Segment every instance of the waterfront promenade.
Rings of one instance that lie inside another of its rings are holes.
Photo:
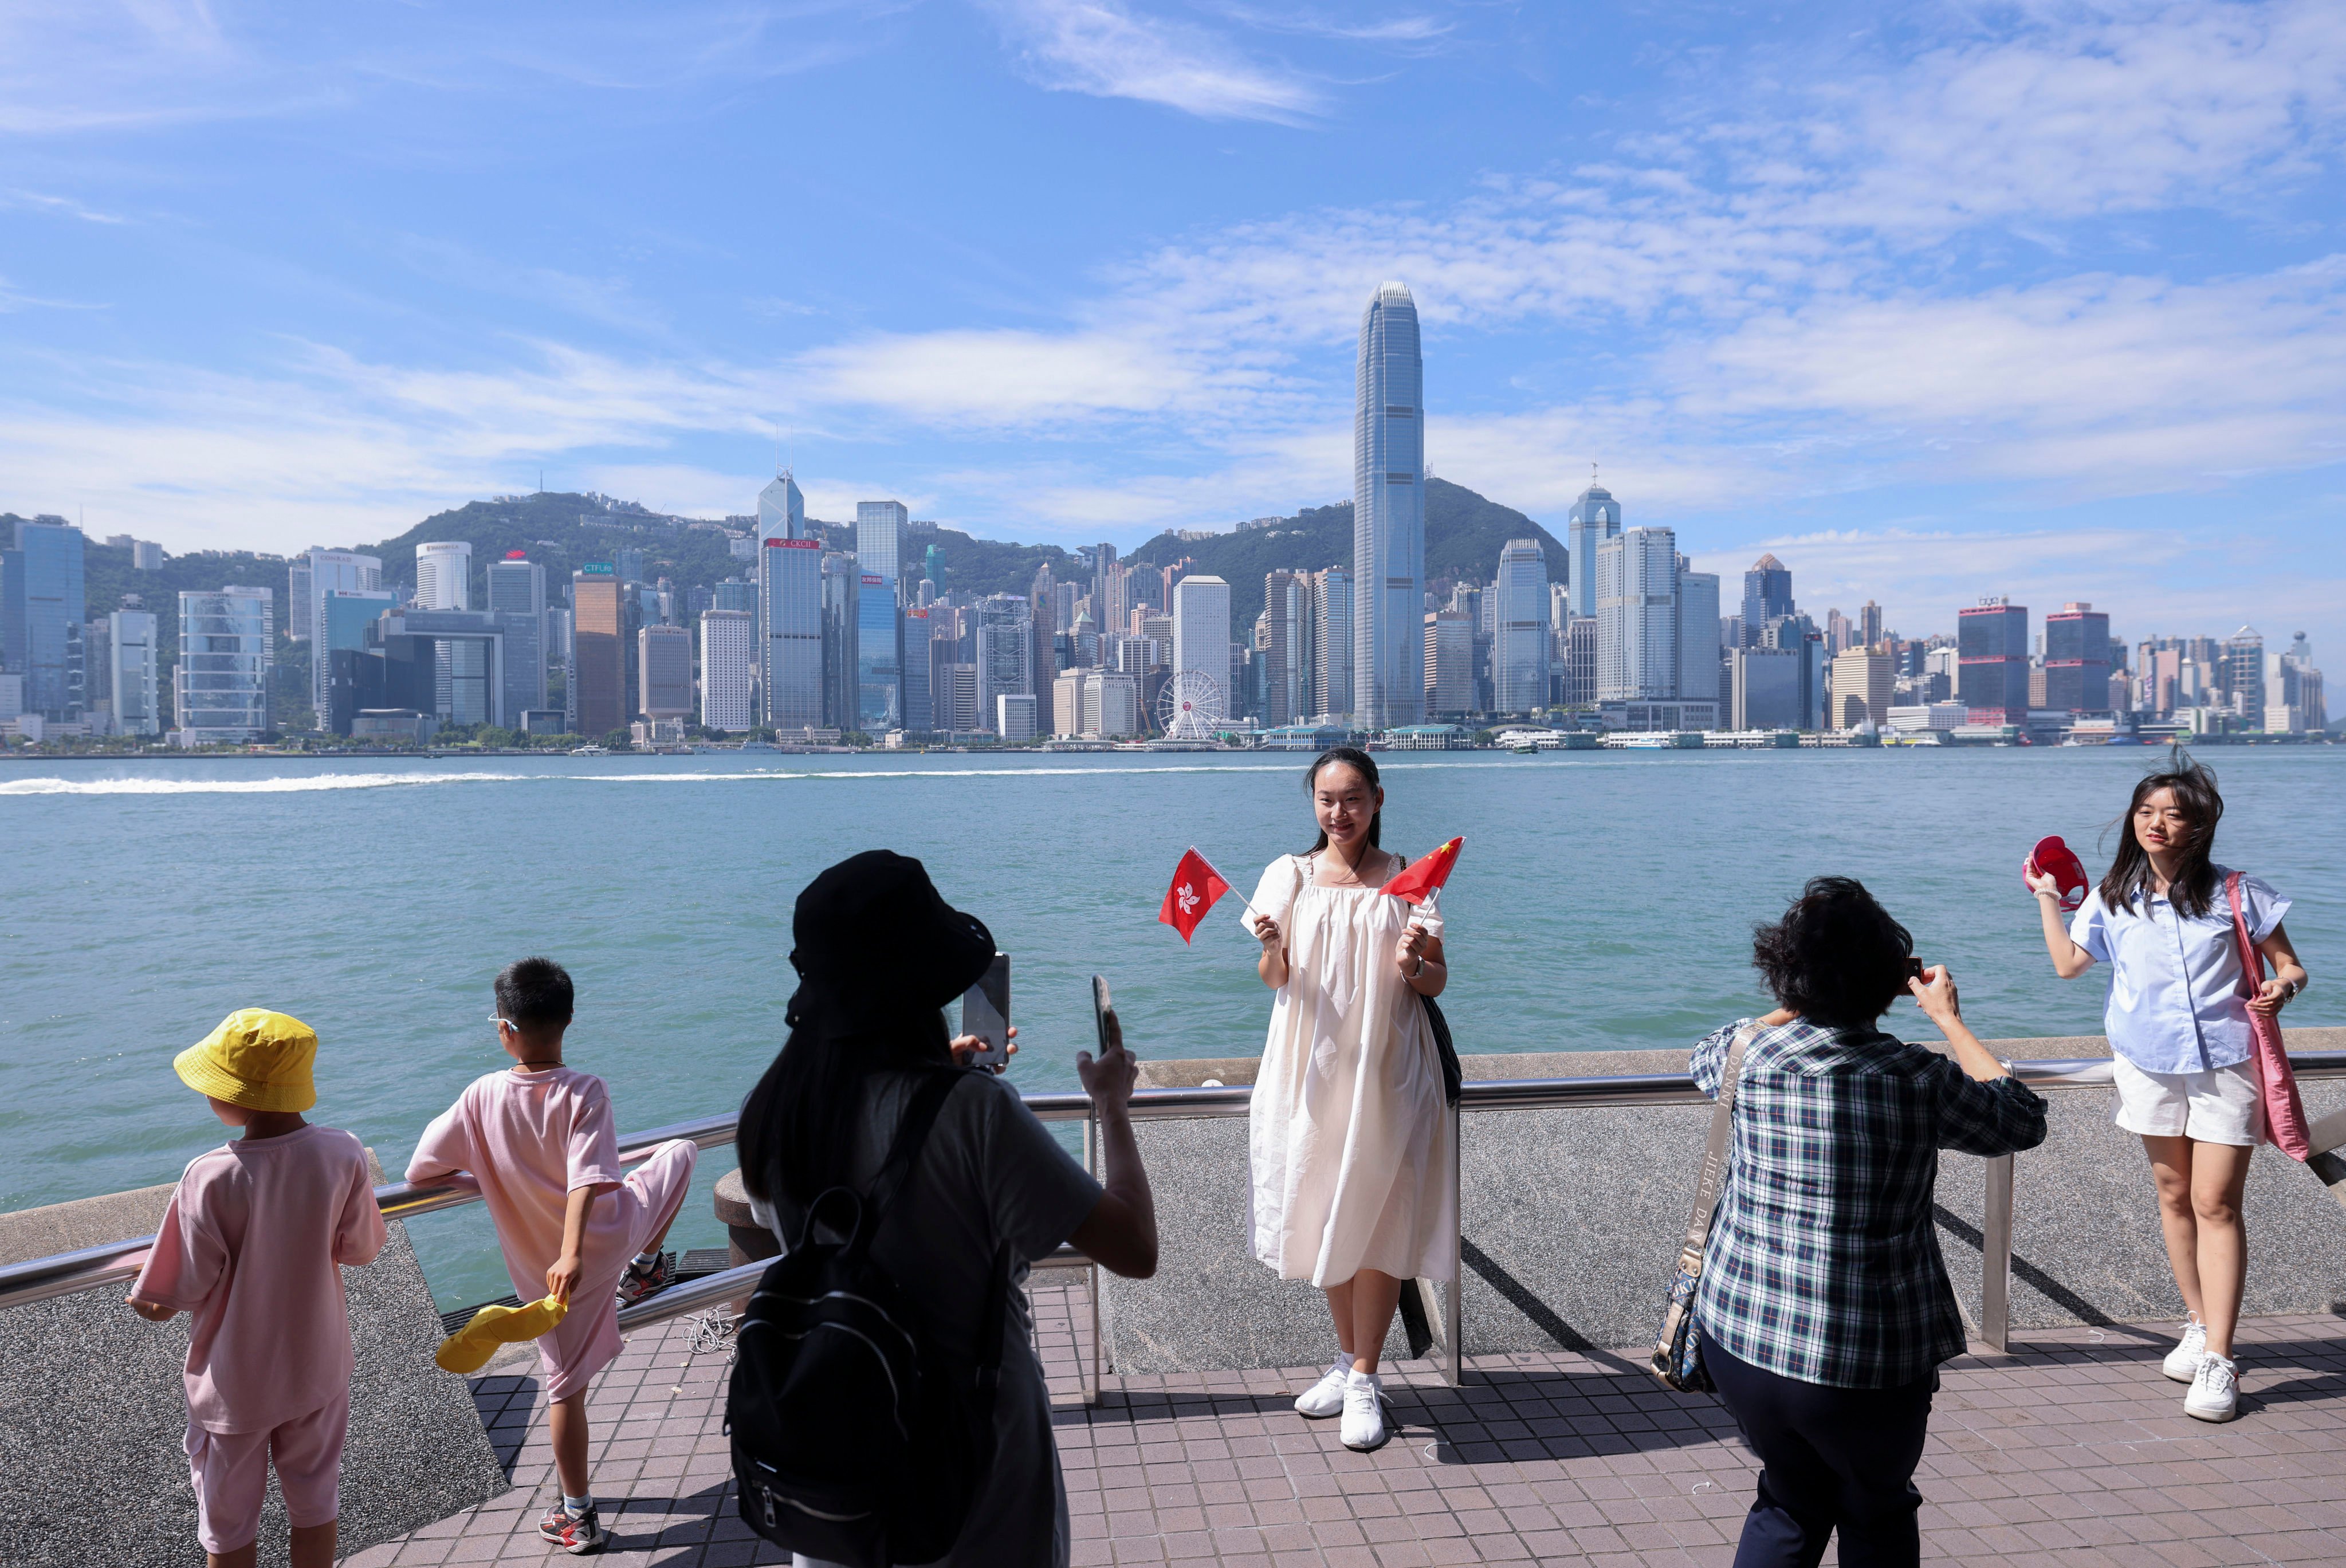
[[[1377,1454],[1344,1451],[1329,1423],[1301,1421],[1287,1404],[1316,1369],[1109,1379],[1096,1408],[1081,1400],[1090,1319],[1080,1285],[1036,1290],[1038,1338],[1049,1375],[1075,1534],[1076,1565],[1180,1563],[1375,1568],[1484,1563],[1584,1562],[1617,1568],[1729,1563],[1756,1470],[1723,1409],[1709,1398],[1670,1395],[1622,1356],[1556,1353],[1474,1357],[1466,1387],[1450,1390],[1431,1363],[1402,1363],[1390,1380],[1400,1431]],[[2242,1324],[2243,1413],[2223,1427],[2190,1421],[2156,1362],[2171,1340],[2166,1324],[2018,1330],[2008,1356],[1980,1348],[1947,1367],[1918,1480],[1925,1559],[1974,1564],[2168,1565],[2340,1562],[2346,1548],[2346,1315],[2250,1318]],[[737,1520],[722,1421],[725,1353],[692,1355],[690,1322],[637,1336],[591,1394],[597,1483],[614,1539],[604,1562],[684,1568],[788,1562]],[[553,1562],[535,1526],[554,1492],[535,1379],[496,1374],[474,1380],[474,1397],[515,1489],[480,1507],[352,1556],[352,1566]]]

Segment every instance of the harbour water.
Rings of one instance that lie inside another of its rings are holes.
[[[607,1080],[627,1131],[736,1105],[781,1042],[792,898],[823,865],[879,846],[921,857],[950,900],[982,915],[1013,959],[1013,1013],[1025,1044],[1012,1078],[1030,1093],[1074,1087],[1074,1054],[1090,1041],[1088,976],[1108,977],[1136,1050],[1152,1056],[1232,1056],[1259,1051],[1269,1006],[1232,896],[1187,946],[1155,917],[1175,860],[1193,843],[1245,894],[1270,860],[1312,839],[1299,757],[1239,754],[794,757],[755,753],[665,758],[6,764],[0,785],[0,1210],[167,1181],[223,1134],[168,1062],[233,1008],[264,1004],[300,1015],[321,1034],[318,1119],[356,1130],[396,1175],[423,1127],[470,1078],[504,1062],[488,1023],[491,976],[510,957],[546,952],[570,966],[580,994],[568,1059]],[[1748,964],[1749,930],[1819,872],[1860,876],[1913,930],[1922,956],[1953,966],[1974,1026],[1989,1037],[2099,1032],[2099,976],[2063,984],[2051,976],[2016,865],[2037,837],[2064,834],[2098,875],[2104,830],[2157,751],[2111,748],[1387,755],[1385,843],[1410,857],[1464,834],[1462,864],[1443,897],[1455,978],[1444,1000],[1462,1053],[1672,1047],[1764,1004]],[[2346,1023],[2346,749],[2320,747],[2210,749],[2228,802],[2218,859],[2258,871],[2297,901],[2287,921],[2316,983],[2287,1023]],[[487,1298],[507,1288],[480,1209],[417,1221],[416,1245],[444,1306]],[[711,1157],[675,1241],[720,1241],[704,1194],[726,1163]]]

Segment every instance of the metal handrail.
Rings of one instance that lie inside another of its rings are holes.
[[[1459,1112],[1708,1104],[1688,1074],[1567,1078],[1477,1080],[1462,1084]],[[150,1234],[0,1267],[0,1309],[134,1279],[155,1239]],[[1135,1120],[1219,1118],[1248,1114],[1251,1085],[1137,1090],[1129,1110]],[[476,1202],[482,1196],[473,1177],[461,1175],[421,1183],[392,1182],[374,1188],[384,1218],[402,1219]],[[729,1112],[650,1129],[621,1140],[620,1163],[639,1164],[665,1142],[686,1137],[703,1149],[735,1142],[739,1114]],[[2110,1058],[2022,1060],[2010,1064],[2016,1077],[2034,1089],[2061,1090],[2105,1085],[2111,1080]],[[1025,1095],[1025,1105],[1046,1122],[1083,1122],[1091,1115],[1091,1099],[1082,1093]],[[709,1295],[710,1282],[743,1273],[738,1269],[677,1286],[640,1303],[729,1300],[747,1288],[740,1281]],[[2291,1054],[2292,1067],[2300,1079],[2346,1079],[2346,1051]],[[1080,1255],[1064,1247],[1036,1268],[1084,1267]],[[1988,1233],[2010,1237],[2009,1210]],[[689,1306],[637,1321],[649,1322],[693,1309]]]

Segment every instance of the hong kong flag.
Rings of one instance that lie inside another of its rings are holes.
[[[1229,885],[1193,846],[1182,856],[1158,915],[1160,922],[1173,926],[1188,942],[1217,901],[1229,890]]]
[[[1454,838],[1389,881],[1380,891],[1414,904],[1444,884],[1454,867],[1463,844],[1463,838]]]

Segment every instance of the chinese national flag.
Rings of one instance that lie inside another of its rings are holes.
[[[1172,926],[1188,942],[1215,902],[1229,890],[1229,885],[1192,846],[1181,859],[1158,915],[1160,921]]]
[[[1380,891],[1414,904],[1421,901],[1430,893],[1444,885],[1454,867],[1463,844],[1463,838],[1454,838],[1389,881]]]

